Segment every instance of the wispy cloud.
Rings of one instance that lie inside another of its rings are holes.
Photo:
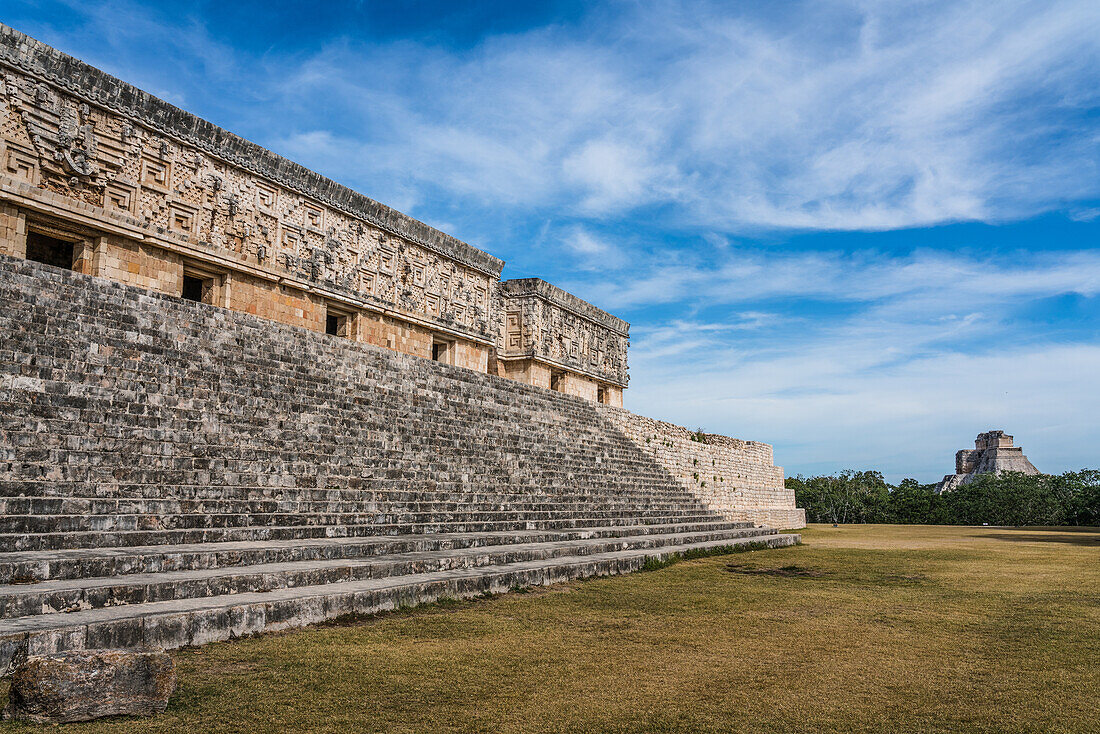
[[[943,307],[957,308],[976,301],[1008,302],[1017,299],[1073,294],[1091,297],[1100,293],[1100,251],[1081,251],[970,255],[926,249],[902,255],[865,251],[850,254],[834,251],[789,253],[733,248],[716,258],[696,258],[682,252],[659,251],[648,254],[636,253],[630,278],[618,281],[609,278],[575,279],[574,286],[612,308],[630,308],[653,303],[732,304],[782,298],[818,299],[847,302],[873,302],[904,298],[907,308],[916,302],[933,301]]]
[[[960,220],[987,220],[1025,216],[1100,191],[1098,136],[1078,124],[1082,116],[1100,107],[1100,5],[1072,0],[1051,3],[941,3],[888,6],[835,3],[779,29],[745,15],[730,17],[717,6],[693,5],[690,13],[673,4],[631,6],[608,27],[544,29],[498,39],[461,53],[410,44],[364,49],[350,42],[333,43],[307,61],[284,85],[290,94],[332,99],[362,125],[337,138],[341,163],[303,131],[280,142],[295,154],[330,162],[365,181],[377,175],[416,181],[460,197],[487,198],[529,208],[573,207],[579,216],[608,217],[649,205],[671,206],[668,217],[676,223],[734,228],[885,229]],[[814,39],[816,27],[844,20],[850,33]],[[381,65],[391,73],[362,75],[357,70]]]
[[[1022,262],[933,253],[852,257],[821,252],[783,256],[775,274],[750,254],[746,267],[721,283],[711,283],[704,270],[682,279],[691,301],[711,315],[764,302],[781,311],[758,320],[735,318],[731,321],[674,323],[635,331],[630,403],[674,420],[747,437],[760,436],[781,446],[783,459],[804,471],[829,471],[858,465],[884,467],[895,480],[910,474],[928,482],[949,469],[952,454],[980,430],[996,428],[1031,432],[1030,449],[1052,472],[1090,455],[1089,439],[1066,431],[1065,426],[1087,425],[1100,406],[1100,392],[1091,388],[1092,376],[1100,366],[1100,346],[1084,332],[1067,341],[1045,333],[1045,321],[1028,313],[1046,300],[1069,296],[1087,299],[1094,329],[1100,293],[1100,258],[1094,253],[1043,253]]]
[[[161,16],[138,5],[123,8],[127,23],[118,23],[119,5],[91,2],[71,6],[86,18],[81,44],[93,35],[119,51],[93,54],[129,78],[162,88],[171,75],[156,77],[136,59],[135,44],[152,45],[178,68],[200,69],[204,79],[263,104],[251,113],[268,129],[265,140],[276,148],[387,201],[398,201],[425,217],[441,195],[454,206],[482,205],[606,220],[644,207],[661,207],[661,221],[678,227],[878,230],[964,220],[1010,220],[1100,195],[1100,137],[1094,132],[1100,101],[1100,4],[1089,0],[899,3],[837,1],[731,10],[727,3],[611,4],[575,22],[488,37],[474,47],[454,48],[405,39],[380,42],[334,33],[311,51],[268,49],[252,59],[220,40],[197,16]],[[179,79],[165,94],[180,101],[194,96]]]
[[[881,353],[868,353],[866,343],[847,340],[828,342],[818,338],[772,355],[741,358],[732,347],[722,350],[727,362],[721,369],[682,357],[683,369],[661,369],[652,377],[649,364],[636,365],[631,400],[668,419],[718,432],[767,440],[777,446],[778,461],[801,472],[830,472],[846,468],[880,468],[896,481],[908,476],[931,482],[952,470],[954,451],[967,446],[977,432],[997,428],[1014,431],[1039,469],[1053,472],[1096,465],[1092,434],[1080,435],[1078,430],[1095,422],[1100,396],[1087,387],[1100,369],[1100,347],[1086,344],[1013,346],[994,352],[965,353],[938,350],[886,364]]]

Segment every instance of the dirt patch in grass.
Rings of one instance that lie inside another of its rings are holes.
[[[781,567],[754,567],[741,564],[731,564],[726,564],[726,570],[732,573],[747,575],[758,575],[788,578],[819,578],[827,576],[830,572],[793,565],[789,565]]]

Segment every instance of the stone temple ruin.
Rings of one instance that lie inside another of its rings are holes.
[[[983,474],[1009,472],[1017,472],[1027,475],[1036,475],[1041,474],[1024,455],[1021,447],[1013,446],[1013,436],[1005,434],[1003,430],[994,430],[979,434],[976,439],[974,449],[964,449],[957,452],[955,473],[947,475],[937,486],[937,492],[951,491],[972,481],[976,475]]]
[[[96,648],[180,647],[426,601],[637,569],[650,557],[721,545],[791,545],[798,537],[774,530],[805,525],[768,444],[704,435],[624,411],[629,324],[539,279],[500,280],[503,261],[231,134],[10,28],[0,28],[0,673],[28,654]]]

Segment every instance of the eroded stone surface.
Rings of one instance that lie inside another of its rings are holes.
[[[91,720],[107,716],[124,715],[148,716],[163,712],[177,682],[173,661],[166,652],[151,650],[128,651],[120,650],[84,650],[30,657],[13,672],[8,704],[2,717],[44,723],[64,723]]]
[[[722,435],[693,432],[684,427],[613,408],[604,408],[603,413],[627,437],[679,480],[682,486],[728,520],[746,521],[778,528],[792,529],[805,527],[805,510],[795,506],[794,490],[785,486],[783,468],[774,465],[772,446],[765,443],[742,440]]]

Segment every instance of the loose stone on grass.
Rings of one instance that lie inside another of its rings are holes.
[[[167,653],[157,650],[82,650],[30,657],[13,672],[8,704],[3,712],[3,718],[45,723],[67,723],[120,715],[149,716],[164,712],[169,698],[176,688],[177,679],[173,661]]]

